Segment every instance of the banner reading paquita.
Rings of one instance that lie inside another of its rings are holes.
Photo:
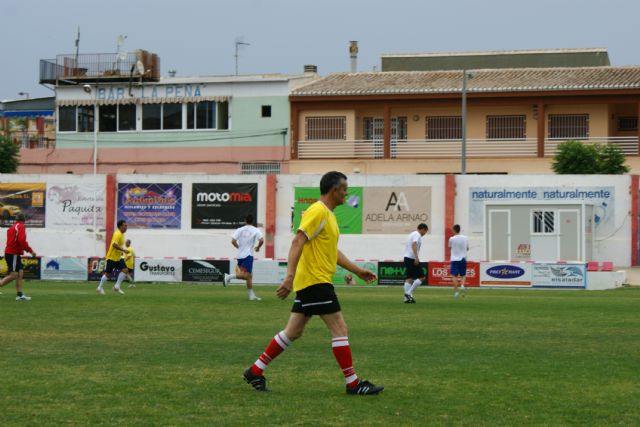
[[[334,212],[336,216],[341,234],[362,234],[362,197],[363,191],[362,187],[348,187],[346,199],[344,204],[335,208]],[[299,227],[301,216],[309,206],[319,200],[320,194],[320,190],[315,187],[295,187],[295,196],[293,218],[293,231],[296,231]]]
[[[38,280],[41,278],[40,271],[40,258],[38,257],[35,258],[28,256],[21,257],[23,269],[23,279]],[[0,261],[0,277],[3,277],[7,275],[8,270],[5,258],[3,257]]]
[[[363,234],[403,234],[415,231],[418,224],[423,223],[431,224],[431,187],[366,187],[364,191],[363,214]]]
[[[42,280],[63,280],[86,281],[88,276],[87,267],[87,257],[43,257],[41,261],[41,276]]]
[[[227,260],[182,260],[182,281],[187,282],[222,282],[225,273],[229,273],[230,262]]]
[[[177,183],[146,184],[136,183],[118,183],[118,204],[117,219],[127,221],[128,228],[181,229],[182,185]]]
[[[194,183],[192,187],[192,229],[235,229],[245,224],[244,218],[250,214],[257,220],[257,183]]]
[[[47,228],[63,228],[80,226],[82,227],[93,226],[94,218],[98,227],[102,227],[105,222],[104,216],[105,200],[105,188],[104,183],[82,183],[78,184],[57,184],[48,186],[46,194],[47,203],[46,214],[46,222]]]
[[[11,225],[15,222],[15,216],[19,213],[23,213],[26,217],[25,226],[35,228],[45,228],[45,192],[46,187],[45,183],[0,183],[0,226],[7,227]]]

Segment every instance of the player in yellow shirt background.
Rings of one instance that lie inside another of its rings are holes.
[[[133,278],[135,263],[135,252],[131,244],[131,240],[127,239],[125,242],[125,246],[129,252],[124,254],[124,259],[128,272],[126,276],[126,280],[130,282],[129,287],[135,287],[134,278]]]
[[[104,295],[104,291],[103,287],[105,282],[110,278],[115,270],[119,270],[120,271],[113,289],[117,294],[124,294],[120,287],[122,282],[126,277],[128,270],[123,259],[122,260],[123,253],[127,253],[130,251],[124,246],[125,242],[124,234],[127,229],[127,223],[123,220],[117,221],[117,229],[114,233],[108,250],[106,256],[106,266],[97,289],[96,290],[100,295]]]
[[[243,374],[245,381],[258,391],[267,391],[266,382],[263,372],[269,363],[280,354],[294,341],[302,336],[306,325],[313,315],[319,315],[331,333],[332,352],[344,375],[347,394],[377,394],[384,389],[358,377],[352,365],[352,356],[347,334],[348,330],[331,280],[336,270],[336,264],[348,270],[367,282],[374,280],[377,276],[372,272],[356,265],[338,250],[339,229],[334,210],[338,206],[344,204],[347,191],[347,177],[342,173],[334,171],[325,174],[320,181],[320,200],[311,205],[303,214],[300,225],[293,239],[288,256],[288,266],[286,276],[276,292],[279,299],[285,299],[293,289],[296,294],[289,319],[285,329],[276,334],[262,354],[251,367],[247,368]]]

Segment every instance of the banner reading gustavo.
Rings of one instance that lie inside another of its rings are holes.
[[[120,183],[118,187],[118,208],[117,219],[127,221],[128,228],[180,229],[181,225],[182,190],[181,184],[167,183],[158,184]]]
[[[26,217],[26,226],[34,228],[45,228],[45,197],[46,183],[0,183],[0,226],[7,227],[11,225],[15,222],[15,216],[19,213],[23,213]]]
[[[344,204],[335,208],[334,212],[338,221],[340,232],[342,234],[362,234],[362,187],[348,187],[346,200]],[[320,195],[320,190],[316,187],[295,187],[295,198],[293,216],[293,231],[297,230],[300,223],[301,216],[308,207],[319,199]]]

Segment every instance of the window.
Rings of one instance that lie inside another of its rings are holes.
[[[77,109],[77,114],[78,132],[94,132],[94,106],[78,106]]]
[[[280,174],[280,163],[241,163],[241,173],[244,174],[255,175],[276,174]]]
[[[262,105],[261,110],[261,117],[266,118],[271,117],[271,105]]]
[[[136,130],[136,104],[126,104],[124,105],[118,105],[118,131],[131,131]]]
[[[326,117],[305,117],[305,140],[309,141],[328,140],[346,140],[346,116],[328,116]]]
[[[76,106],[62,106],[58,108],[58,130],[61,132],[76,131]]]
[[[391,140],[407,140],[407,117],[398,117],[391,119]]]
[[[526,139],[526,115],[514,115],[512,116],[487,116],[486,123],[486,135],[487,139],[507,139],[509,140]]]
[[[144,104],[142,107],[142,130],[157,130],[161,129],[161,122],[162,114],[161,116],[162,104]]]
[[[548,137],[554,139],[587,139],[589,136],[588,132],[589,118],[589,114],[570,114],[568,115],[549,115]]]
[[[228,102],[221,102],[217,104],[217,129],[221,130],[225,130],[229,129],[229,106]]]
[[[533,210],[532,213],[532,230],[533,234],[553,234],[555,230],[555,211],[545,210]]]
[[[435,116],[431,117],[426,117],[426,140],[456,140],[462,138],[462,120],[461,116]]]
[[[163,115],[162,125],[162,129],[169,130],[182,129],[182,103],[167,103],[162,105]]]
[[[628,116],[626,117],[618,117],[618,131],[638,131],[638,116]]]
[[[363,140],[383,140],[384,136],[384,118],[364,117],[363,120]],[[393,117],[391,120],[391,140],[407,140],[407,117]]]
[[[99,132],[117,132],[117,105],[104,105],[99,107]]]

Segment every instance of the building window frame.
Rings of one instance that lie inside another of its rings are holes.
[[[486,140],[522,140],[526,139],[526,115],[486,115]]]
[[[346,141],[346,116],[309,116],[305,118],[305,141]]]
[[[547,135],[549,139],[575,140],[588,139],[589,137],[589,113],[581,113],[579,114],[549,114],[548,118]]]
[[[425,140],[462,140],[462,116],[426,116],[425,125]]]

